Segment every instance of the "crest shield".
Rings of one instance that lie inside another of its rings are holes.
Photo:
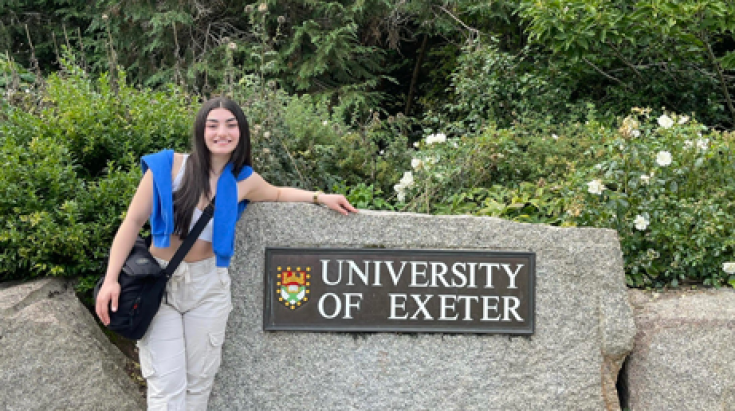
[[[301,306],[307,302],[308,298],[310,283],[310,267],[298,267],[294,270],[290,267],[283,268],[279,266],[276,274],[278,279],[276,291],[278,295],[278,300],[288,308],[295,309]]]

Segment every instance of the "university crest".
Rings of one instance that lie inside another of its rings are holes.
[[[292,270],[292,267],[288,267],[284,270],[279,266],[277,275],[278,279],[276,292],[278,296],[279,301],[289,308],[294,309],[300,306],[308,301],[309,288],[310,284],[310,274],[311,268],[306,266],[304,270],[300,267],[296,267],[296,270]]]

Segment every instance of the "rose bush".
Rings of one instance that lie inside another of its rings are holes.
[[[585,122],[551,128],[537,123],[521,124],[502,130],[488,128],[477,138],[451,136],[437,144],[433,133],[418,144],[410,162],[403,165],[407,176],[395,188],[402,209],[441,214],[491,215],[526,222],[539,222],[563,226],[586,226],[616,229],[619,233],[625,261],[627,283],[633,287],[658,287],[694,283],[716,286],[735,283],[732,266],[735,242],[731,235],[734,228],[735,171],[732,166],[734,134],[710,129],[687,116],[668,112],[654,117],[650,109],[634,108],[632,113],[612,126],[605,125],[592,118]]]

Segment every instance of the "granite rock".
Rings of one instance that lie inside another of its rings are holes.
[[[676,410],[719,411],[735,410],[735,351],[732,346],[735,339],[735,290],[729,289],[666,292],[660,293],[637,290],[629,291],[635,311],[635,320],[638,331],[635,338],[635,347],[628,358],[622,375],[624,398],[629,408],[634,411]]]
[[[24,283],[0,283],[0,395],[0,409],[12,411],[41,410],[141,410],[145,408],[144,399],[124,369],[125,357],[104,335],[90,313],[78,300],[70,284],[63,279],[46,278]]]
[[[423,409],[472,410],[620,410],[615,382],[624,359],[633,347],[635,325],[625,283],[622,254],[615,230],[584,228],[562,228],[536,224],[521,224],[495,218],[364,211],[347,217],[314,205],[287,203],[258,203],[250,205],[238,226],[235,257],[230,268],[234,305],[224,346],[222,367],[217,377],[210,405],[211,410],[276,409],[287,408],[332,410]],[[348,248],[377,247],[404,249],[517,251],[536,253],[536,300],[535,335],[529,336],[422,333],[357,333],[263,332],[264,252],[266,247],[315,247]]]

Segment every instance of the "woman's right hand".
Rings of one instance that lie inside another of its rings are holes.
[[[106,327],[110,322],[109,313],[109,309],[116,313],[118,306],[118,300],[121,290],[120,284],[116,281],[105,281],[100,288],[96,301],[95,308],[97,315]]]

